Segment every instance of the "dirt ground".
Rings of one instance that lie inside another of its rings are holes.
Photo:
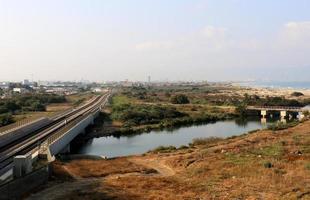
[[[225,199],[310,199],[310,121],[308,120],[295,127],[285,130],[275,132],[266,130],[227,139],[192,146],[186,149],[173,150],[167,153],[149,153],[142,156],[134,156],[118,158],[110,160],[74,160],[66,162],[56,161],[53,165],[56,180],[51,182],[46,188],[39,192],[31,195],[28,199],[106,199],[129,200],[175,200],[182,199],[186,200]]]

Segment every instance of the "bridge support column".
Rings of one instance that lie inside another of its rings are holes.
[[[14,178],[22,177],[23,176],[31,172],[32,170],[32,160],[31,155],[18,155],[13,158],[13,174]]]
[[[281,111],[280,114],[281,118],[285,118],[287,116],[287,112],[285,111]]]
[[[267,111],[265,110],[261,110],[261,114],[262,118],[265,118],[267,114]]]
[[[298,119],[301,120],[306,116],[302,113],[304,112],[299,112],[298,115]]]

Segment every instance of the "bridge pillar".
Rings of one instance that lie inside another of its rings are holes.
[[[32,170],[32,160],[31,155],[18,155],[13,158],[13,174],[14,178],[22,177],[23,176],[31,172]]]
[[[302,113],[304,112],[299,112],[298,115],[298,119],[301,120],[306,116]]]
[[[285,118],[287,116],[287,112],[285,111],[281,111],[280,114],[281,118]]]
[[[267,111],[265,110],[261,110],[261,115],[264,119],[266,117],[267,113]]]

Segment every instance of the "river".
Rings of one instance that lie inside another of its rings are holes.
[[[153,131],[149,133],[144,133],[135,135],[116,137],[113,136],[96,138],[90,140],[75,152],[81,154],[106,156],[109,158],[139,154],[141,154],[160,146],[167,146],[172,145],[176,147],[189,144],[194,138],[202,138],[214,136],[223,138],[235,135],[240,135],[253,130],[265,128],[267,126],[261,124],[260,120],[254,120],[243,122],[232,120],[228,120],[209,124],[180,128],[171,130]]]

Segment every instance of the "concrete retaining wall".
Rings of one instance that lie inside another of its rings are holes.
[[[48,166],[44,166],[46,167],[41,168],[30,173],[20,178],[15,179],[11,181],[0,186],[0,200],[6,200],[10,199],[14,200],[17,199],[21,199],[24,195],[46,183],[47,183],[49,176],[49,170]]]

